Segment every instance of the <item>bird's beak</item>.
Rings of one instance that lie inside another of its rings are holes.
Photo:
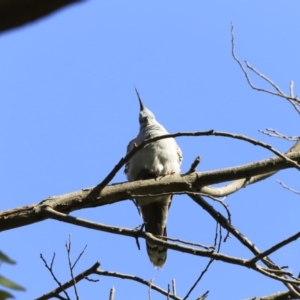
[[[140,111],[143,111],[145,107],[141,99],[138,91],[136,87],[135,86],[135,90],[140,104]]]

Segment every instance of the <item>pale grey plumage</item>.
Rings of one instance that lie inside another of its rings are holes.
[[[139,180],[180,173],[180,168],[182,160],[182,152],[173,138],[168,138],[157,141],[148,145],[133,156],[131,160],[125,165],[125,173],[129,181]],[[156,235],[167,236],[166,226],[168,211],[171,201],[172,195],[165,195],[156,197],[147,197],[136,199],[138,206],[140,207],[144,222],[146,231]],[[138,145],[148,138],[163,135],[168,133],[164,127],[156,121],[155,117],[151,111],[147,109],[143,103],[137,90],[136,91],[140,105],[140,112],[139,116],[140,130],[138,136],[130,142],[127,148],[127,153],[133,149],[135,144]],[[147,250],[151,262],[157,267],[162,267],[166,261],[167,255],[167,249],[163,247],[159,247],[150,242],[146,242]]]

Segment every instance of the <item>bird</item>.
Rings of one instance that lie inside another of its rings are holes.
[[[129,181],[152,179],[168,175],[179,174],[183,157],[181,151],[174,138],[166,138],[149,144],[135,154],[128,162],[125,166],[125,173]],[[160,196],[136,198],[135,201],[142,215],[145,227],[145,231],[158,236],[167,237],[167,228],[166,228],[168,213],[172,198],[172,195],[160,195]],[[140,144],[146,139],[168,134],[167,130],[157,121],[154,115],[144,104],[137,89],[135,88],[140,107],[139,118],[140,129],[136,138],[130,141],[127,147],[127,153]],[[154,243],[146,240],[146,247],[149,258],[155,268],[162,268],[166,262],[167,256],[167,248],[162,246],[158,246]]]

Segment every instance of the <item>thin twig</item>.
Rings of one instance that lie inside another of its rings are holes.
[[[223,200],[218,199],[215,197],[213,197],[209,195],[201,194],[202,193],[198,194],[201,196],[205,196],[210,198],[219,203],[223,206],[227,214],[227,219],[229,223],[230,225],[231,223],[231,214],[227,204],[225,204]],[[226,241],[229,236],[229,231],[227,231],[227,233],[224,239],[224,242],[226,242]],[[185,193],[188,194],[192,194],[190,193]]]
[[[152,297],[151,290],[154,279],[153,277],[149,282],[150,282],[148,292],[149,300],[152,300]]]
[[[115,289],[113,286],[110,290],[109,300],[114,300],[115,290]]]
[[[205,300],[207,298],[209,291],[206,291],[205,293],[195,300]]]
[[[288,187],[289,186],[287,186],[282,182],[278,180],[276,181],[284,188],[298,195],[300,195],[300,192]]]
[[[169,240],[174,242],[178,242],[184,244],[198,247],[208,250],[213,250],[215,249],[214,246],[206,246],[202,244],[191,242],[185,241],[180,239],[167,237],[164,237],[165,240]]]
[[[204,275],[207,271],[209,267],[214,260],[215,259],[210,259],[210,260],[207,265],[205,269],[201,272],[200,276],[198,277],[196,281],[190,289],[186,295],[183,299],[184,300],[186,300],[189,296],[191,292],[192,292],[199,282]]]
[[[228,222],[224,216],[219,212],[218,212],[201,197],[196,195],[188,195],[205,210],[218,222],[219,222],[222,227],[226,229],[234,236],[255,255],[259,255],[261,253],[255,245],[251,242],[238,230],[230,224]],[[256,265],[253,269],[267,276],[285,283],[288,288],[296,295],[300,297],[300,295],[297,290],[296,291],[297,287],[290,284],[299,285],[294,281],[289,280],[282,276],[277,276]],[[281,268],[273,263],[267,256],[261,259],[264,264],[267,265],[270,270],[274,269],[277,270]],[[251,268],[253,266],[248,264]]]
[[[292,79],[290,82],[290,97],[294,98],[294,83]]]
[[[268,128],[264,131],[265,130],[257,130],[260,132],[271,137],[275,137],[285,139],[289,141],[299,141],[300,137],[298,136],[289,137],[280,133],[274,129],[270,128]]]
[[[255,263],[264,257],[266,257],[267,256],[288,244],[296,240],[300,237],[300,232],[297,232],[297,233],[282,241],[276,244],[265,251],[254,257],[247,262],[248,263],[250,264]]]
[[[81,257],[84,253],[87,247],[87,245],[85,245],[84,249],[82,251],[78,256],[78,257],[75,261],[72,267],[72,269],[74,269],[77,263],[80,259]]]
[[[220,253],[219,252],[221,247],[222,241],[222,226],[217,222],[216,230],[215,243],[216,252]],[[217,238],[219,237],[219,239],[217,242]],[[229,232],[228,230],[228,234],[229,236]],[[224,241],[225,243],[225,240]]]
[[[73,286],[74,281],[72,279],[62,285],[58,288],[40,297],[35,299],[36,300],[45,300],[50,299],[54,297],[63,291],[64,291]],[[92,274],[96,274],[96,271],[99,266],[100,266],[100,262],[96,262],[92,267],[82,272],[74,278],[77,283],[82,280],[87,278],[88,276]]]
[[[187,293],[183,300],[186,300],[198,284],[199,283],[201,279],[208,270],[209,267],[215,259],[211,258],[205,268],[201,273],[200,275]],[[218,221],[217,223],[216,221],[216,228],[214,242],[214,248],[218,249],[217,250],[217,252],[219,252],[221,245],[222,240],[221,233],[221,226]],[[219,229],[220,236],[219,241],[218,243],[218,228]]]
[[[142,284],[145,285],[158,292],[165,296],[168,296],[168,291],[163,289],[160,287],[154,284],[153,283],[152,281],[148,281],[134,275],[127,274],[116,272],[105,271],[98,269],[97,270],[95,274],[97,274],[103,276],[107,276],[114,277],[118,278],[131,280]],[[169,294],[170,299],[178,300],[182,300],[183,299],[179,297],[171,294]]]
[[[277,91],[276,95],[281,96],[283,96],[285,99],[285,95],[277,85],[271,80],[266,76],[265,75],[261,73],[252,66],[246,61],[245,61],[247,68],[254,72],[257,75],[263,79],[267,82]]]
[[[75,294],[76,295],[76,299],[79,300],[79,296],[77,288],[77,283],[75,279],[74,278],[73,269],[75,265],[78,260],[79,259],[81,255],[79,257],[76,261],[74,265],[74,266],[72,266],[71,259],[71,235],[69,235],[69,240],[68,244],[67,241],[65,245],[67,251],[68,257],[68,261],[70,273],[71,277],[73,281],[73,285]]]
[[[53,271],[53,265],[55,257],[55,252],[54,252],[51,263],[51,264],[49,267],[48,265],[42,254],[40,254],[40,258],[42,259],[44,263],[46,268],[48,269],[51,274],[53,278],[59,286],[59,288],[55,290],[56,292],[52,294],[56,296],[61,292],[63,292],[68,300],[70,300],[70,298],[64,287],[56,277]],[[35,300],[41,300],[46,299],[48,298],[38,298]],[[59,289],[59,293],[58,291]]]
[[[276,91],[272,91],[267,89],[256,87],[251,81],[247,71],[246,70],[241,62],[237,57],[235,53],[234,27],[232,22],[231,25],[231,34],[232,40],[231,38],[232,50],[232,55],[235,61],[237,62],[244,74],[248,83],[252,89],[258,91],[263,92],[286,99],[289,103],[293,105],[294,109],[300,114],[300,110],[299,106],[300,104],[300,98],[299,100],[297,96],[295,98],[294,95],[293,86],[293,82],[290,83],[290,95],[285,94],[275,83],[266,76],[261,73],[249,64],[247,61],[245,62],[248,69],[255,73],[258,76],[264,80],[272,86]]]
[[[174,278],[172,281],[172,292],[175,297],[177,293],[176,292],[176,282]]]
[[[186,173],[190,174],[188,173],[192,173],[196,172],[196,169],[200,162],[201,161],[200,156],[197,156],[193,163],[192,163],[190,168],[188,172]]]

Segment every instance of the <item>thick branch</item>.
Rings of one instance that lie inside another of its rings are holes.
[[[256,297],[248,299],[246,300],[284,300],[299,299],[299,298],[294,296],[290,291],[285,291],[287,292],[280,292],[266,296],[260,297]]]
[[[162,246],[177,251],[203,257],[207,257],[228,263],[250,268],[264,275],[287,284],[294,284],[299,285],[300,283],[297,279],[293,280],[287,279],[280,274],[273,274],[273,270],[269,269],[263,268],[255,264],[249,264],[248,260],[234,257],[212,251],[206,251],[199,249],[171,243],[154,236],[152,234],[139,230],[134,230],[106,225],[66,215],[55,211],[49,207],[44,206],[43,209],[44,213],[50,218],[79,226],[111,233],[121,235],[137,238],[143,238],[151,241],[159,246]],[[229,229],[239,241],[253,252],[260,255],[260,251],[244,236],[230,224],[226,220],[221,214],[216,211],[199,196],[201,202],[200,205],[212,215],[215,219],[219,221],[222,226]],[[275,265],[267,258],[263,258],[262,260],[267,266],[279,271],[279,267]],[[199,199],[194,199],[194,196],[189,196],[192,198],[198,203]]]
[[[0,213],[0,231],[11,229],[41,221],[47,219],[41,212],[41,208],[45,205],[50,207],[59,212],[68,213],[84,208],[96,207],[109,204],[128,199],[131,199],[133,194],[137,195],[150,195],[162,193],[189,192],[200,191],[201,188],[205,186],[223,182],[245,178],[250,178],[257,175],[273,172],[292,167],[285,159],[278,157],[268,159],[259,161],[245,165],[218,170],[180,175],[167,176],[159,180],[153,179],[115,184],[105,187],[97,198],[87,197],[90,195],[92,188],[85,189],[60,196],[55,197],[51,197],[39,203],[9,210]],[[300,162],[300,152],[285,154],[290,159]]]

